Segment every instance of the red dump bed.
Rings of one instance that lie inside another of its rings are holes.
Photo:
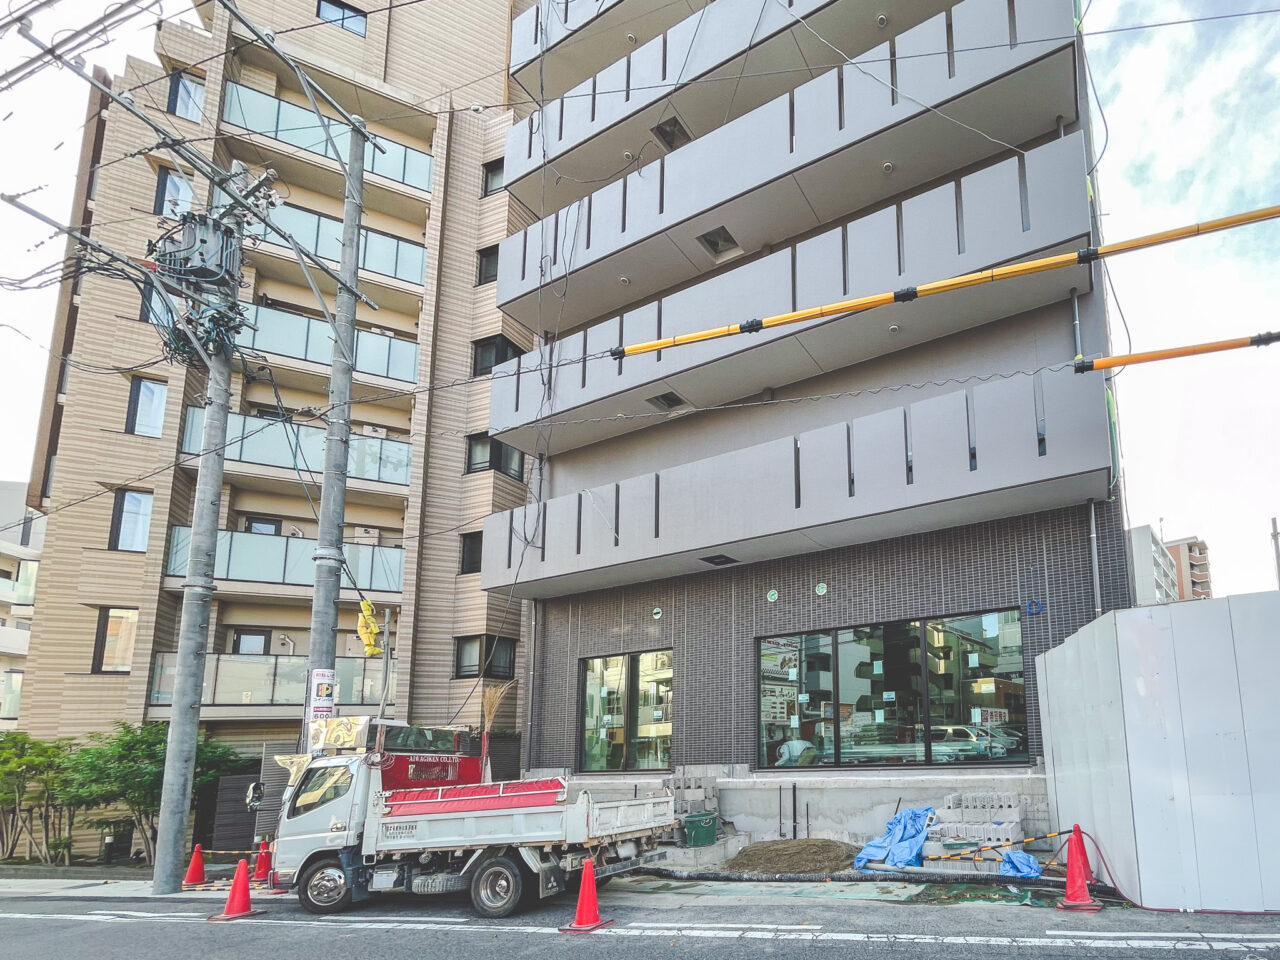
[[[386,791],[383,798],[386,805],[385,818],[438,813],[476,812],[506,809],[553,806],[566,800],[566,786],[564,781],[558,778],[411,789],[394,789]]]

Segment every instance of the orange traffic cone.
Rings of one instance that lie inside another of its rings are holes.
[[[203,855],[201,844],[196,844],[193,853],[189,866],[183,881],[183,885],[197,885],[205,883]]]
[[[224,910],[221,914],[209,917],[210,921],[221,921],[232,920],[258,914],[262,912],[251,908],[247,860],[241,859],[238,863],[232,884]]]
[[[593,863],[589,857],[584,864],[575,917],[573,923],[568,927],[560,928],[560,932],[577,933],[586,933],[608,925],[614,921],[602,921],[599,915]]]
[[[255,862],[255,868],[251,879],[256,882],[268,880],[271,869],[271,856],[268,843],[265,840],[260,842],[259,850]]]
[[[1076,824],[1069,839],[1067,849],[1067,867],[1066,896],[1057,903],[1057,909],[1080,912],[1097,912],[1102,909],[1102,903],[1093,899],[1088,890],[1088,883],[1092,872],[1089,863],[1080,827]]]

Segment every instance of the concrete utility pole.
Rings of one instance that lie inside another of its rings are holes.
[[[329,384],[325,455],[315,561],[315,575],[310,634],[308,699],[304,707],[303,728],[304,743],[308,720],[334,716],[334,701],[338,604],[345,561],[342,547],[350,431],[350,403],[355,342],[356,289],[358,277],[366,133],[361,117],[352,116],[346,172],[341,264],[334,329],[335,342]]]
[[[155,856],[153,892],[159,894],[180,892],[187,835],[187,821],[192,799],[206,651],[208,642],[227,428],[229,419],[232,349],[229,342],[213,342],[208,348],[208,369],[205,410],[177,650],[171,714],[168,733]],[[236,294],[239,284],[239,252],[243,242],[246,210],[232,205],[221,212],[216,221],[229,229],[228,242],[234,246],[235,277],[225,286],[226,298],[220,306],[224,325],[233,330],[238,319]],[[228,183],[239,195],[249,193],[248,168],[236,160]]]
[[[1280,528],[1278,528],[1278,522],[1276,516],[1271,519],[1272,530],[1271,534],[1275,558],[1278,588],[1280,586]]]

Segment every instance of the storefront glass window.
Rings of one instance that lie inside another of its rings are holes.
[[[672,651],[664,650],[618,657],[595,658],[584,661],[583,683],[582,770],[587,771],[669,769],[671,764],[672,698]]]
[[[1021,630],[1017,610],[920,621],[898,621],[827,632],[768,638],[760,640],[760,763],[762,767],[833,765],[1010,762],[1026,762],[1026,703],[1023,683]]]

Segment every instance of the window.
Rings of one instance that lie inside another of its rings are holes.
[[[250,655],[263,655],[268,653],[270,649],[271,631],[267,629],[255,628],[235,629],[233,637],[233,654]]]
[[[153,380],[141,377],[132,377],[130,387],[130,394],[125,427],[126,433],[149,437],[161,437],[163,421],[167,394],[167,384],[163,381]]]
[[[191,180],[175,169],[164,167],[159,171],[154,208],[154,213],[161,216],[173,218],[190,211],[194,195],[194,190]]]
[[[134,552],[145,552],[149,531],[153,494],[131,490],[116,490],[114,506],[109,536],[109,549]]]
[[[481,676],[494,679],[511,679],[515,672],[515,640],[491,635],[456,637],[455,665],[454,678],[475,678]]]
[[[289,817],[298,817],[346,795],[350,789],[353,779],[350,767],[344,764],[340,766],[314,767],[306,772],[297,788],[290,806]]]
[[[331,0],[318,0],[317,15],[321,20],[336,24],[348,31],[362,37],[366,36],[367,24],[367,17],[364,13],[346,4]]]
[[[477,271],[477,285],[482,285],[495,281],[498,276],[498,246],[494,245],[477,251],[478,266]]]
[[[673,654],[670,649],[622,656],[583,660],[580,704],[582,712],[581,770],[586,771],[607,771],[669,769],[671,765]]]
[[[499,158],[483,164],[483,179],[482,196],[490,196],[502,190],[504,186],[504,158]]]
[[[146,281],[139,318],[143,322],[149,322],[161,327],[172,328],[174,320],[174,314],[152,282]]]
[[[136,609],[118,608],[101,608],[99,612],[96,640],[92,670],[96,673],[130,673],[134,646],[138,613]]]
[[[473,376],[487,375],[497,366],[521,355],[522,351],[515,343],[503,335],[499,334],[473,342]]]
[[[523,481],[524,471],[523,452],[497,440],[490,439],[487,434],[478,434],[467,437],[467,462],[466,473],[473,473],[488,470],[496,470],[518,481]]]
[[[938,619],[905,621],[762,639],[759,648],[760,716],[759,764],[763,767],[876,765],[1028,760],[1020,619],[1017,610]]]
[[[280,535],[282,528],[282,521],[277,518],[273,518],[254,516],[247,516],[244,520],[244,531],[248,533],[271,535]]]
[[[0,677],[0,719],[11,720],[17,720],[20,705],[24,671],[20,669],[8,669]]]
[[[205,87],[203,78],[179,71],[171,73],[167,112],[195,122],[202,121]]]
[[[460,574],[480,573],[482,553],[482,532],[463,533],[460,538],[461,542],[461,551]]]

